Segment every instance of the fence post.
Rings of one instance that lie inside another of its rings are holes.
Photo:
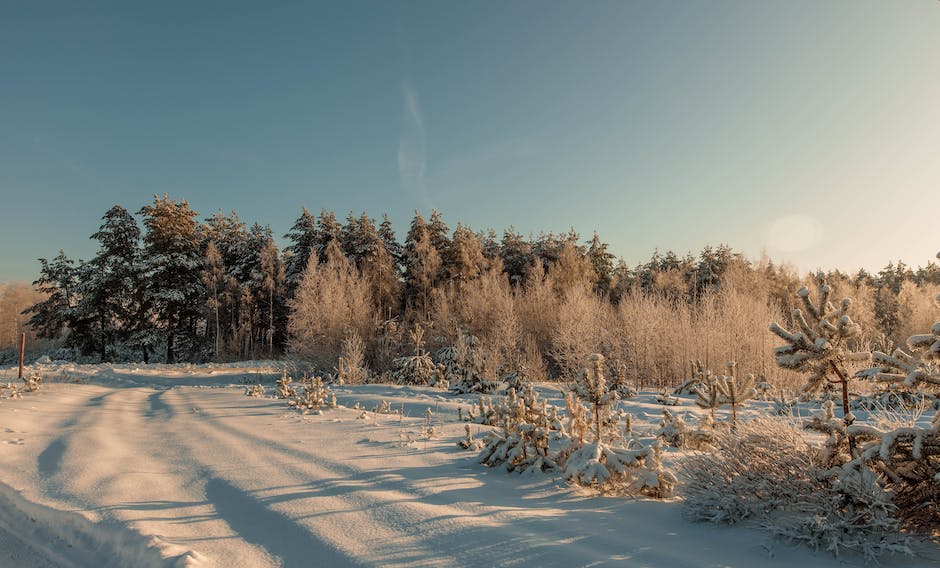
[[[19,379],[22,380],[23,378],[23,368],[24,363],[25,343],[26,337],[25,333],[21,333],[19,352]]]

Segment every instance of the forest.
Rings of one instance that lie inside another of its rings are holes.
[[[10,360],[18,332],[25,331],[39,351],[54,358],[86,361],[219,362],[259,358],[286,358],[307,363],[323,374],[354,368],[356,380],[389,381],[400,358],[472,345],[480,375],[495,380],[521,371],[533,380],[570,380],[595,352],[603,354],[611,369],[645,386],[670,387],[689,375],[690,361],[716,368],[733,359],[741,369],[777,386],[795,385],[800,378],[774,364],[768,321],[793,324],[791,312],[800,299],[792,292],[812,279],[770,259],[750,260],[725,245],[707,246],[696,254],[654,253],[649,260],[632,266],[614,256],[597,234],[586,240],[573,231],[524,236],[513,229],[478,231],[460,223],[452,230],[436,210],[426,219],[416,211],[403,242],[399,241],[386,214],[379,223],[365,214],[347,216],[344,223],[330,210],[314,215],[305,208],[283,238],[287,245],[279,251],[272,228],[218,212],[202,220],[187,202],[163,195],[133,214],[118,204],[105,212],[99,230],[90,236],[100,244],[93,259],[75,261],[62,252],[50,259],[40,259],[40,275],[32,287],[11,282],[0,289],[0,314],[0,347]],[[940,291],[940,266],[932,261],[916,270],[897,260],[877,273],[825,271],[834,298],[853,297],[853,317],[865,332],[854,340],[853,349],[889,351],[933,322],[934,299]]]

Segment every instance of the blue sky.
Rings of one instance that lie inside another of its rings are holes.
[[[763,251],[802,268],[878,269],[893,258],[922,266],[940,249],[940,3],[934,1],[722,2],[302,2],[53,2],[8,0],[0,5],[0,280],[33,280],[40,257],[52,257],[62,247],[71,257],[90,258],[101,215],[116,202],[135,212],[158,194],[187,199],[204,217],[221,208],[285,233],[302,208],[390,214],[402,234],[414,211],[438,208],[452,227],[460,220],[478,229],[515,227],[524,233],[575,228],[587,239],[595,229],[631,265],[648,258],[655,248],[682,253],[723,242],[756,258]]]

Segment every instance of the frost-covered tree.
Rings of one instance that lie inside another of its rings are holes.
[[[325,385],[322,378],[318,376],[310,377],[301,379],[302,390],[292,399],[288,400],[288,406],[298,409],[304,414],[311,412],[315,414],[320,414],[322,410],[327,409],[337,408],[338,406],[335,395],[331,389]]]
[[[357,269],[343,254],[337,241],[332,241],[327,254],[327,263],[321,264],[316,256],[312,255],[294,297],[289,303],[291,313],[288,328],[290,336],[288,346],[291,352],[314,362],[322,368],[334,368],[346,334],[353,330],[363,341],[371,337],[376,321],[375,307],[368,286]]]
[[[622,448],[613,446],[611,442],[619,434],[614,431],[619,418],[613,411],[618,399],[616,393],[608,390],[604,373],[604,357],[598,353],[589,357],[589,365],[582,372],[574,386],[574,391],[580,399],[588,403],[594,440],[590,443],[578,443],[565,459],[565,474],[569,481],[582,485],[596,487],[602,491],[619,491],[656,497],[667,497],[671,495],[676,481],[673,474],[663,469],[661,461],[662,450],[658,442],[638,448]],[[573,400],[569,405],[569,412],[572,406]],[[572,423],[573,429],[579,425]]]
[[[614,411],[619,400],[616,392],[608,389],[605,374],[605,360],[602,354],[593,354],[588,359],[588,364],[574,382],[573,389],[578,397],[589,405],[592,427],[595,440],[599,442],[610,441],[612,427],[617,421]]]
[[[539,401],[536,391],[530,386],[517,395],[516,390],[510,390],[504,402],[496,407],[494,421],[502,428],[488,435],[479,459],[481,463],[491,467],[502,465],[509,471],[545,471],[557,468],[556,460],[551,456],[549,444],[551,435],[552,423],[545,403]]]

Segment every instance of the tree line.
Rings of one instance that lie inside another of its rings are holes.
[[[674,320],[683,309],[694,320],[730,287],[785,315],[793,305],[792,291],[801,278],[794,271],[765,259],[754,263],[725,245],[706,247],[697,254],[655,253],[648,261],[632,267],[614,256],[596,233],[585,241],[573,231],[525,236],[513,229],[477,231],[459,222],[452,232],[437,210],[426,219],[416,211],[403,242],[398,241],[387,214],[379,222],[365,214],[349,214],[342,223],[331,210],[316,215],[304,209],[284,237],[287,245],[280,251],[270,227],[243,222],[235,212],[214,214],[201,220],[185,201],[162,196],[138,210],[136,216],[117,204],[106,212],[92,238],[100,243],[97,254],[88,261],[74,261],[61,252],[53,259],[40,259],[40,275],[34,286],[45,298],[26,309],[30,326],[39,336],[54,339],[76,356],[110,360],[206,361],[301,355],[324,367],[335,364],[351,334],[364,344],[366,361],[377,373],[388,369],[393,358],[411,349],[406,332],[417,325],[427,329],[428,348],[448,346],[465,330],[493,342],[493,371],[524,363],[551,376],[564,374],[580,351],[575,331],[592,326],[624,327],[623,338],[652,317],[644,309],[666,310]],[[932,262],[915,270],[898,261],[877,274],[829,272],[829,279],[861,300],[876,334],[866,340],[889,343],[905,336],[931,286],[940,286],[940,267]],[[606,355],[640,364],[643,348],[655,353],[654,340],[646,348],[621,338],[622,347],[607,349]],[[585,322],[582,312],[593,313],[596,321]]]

